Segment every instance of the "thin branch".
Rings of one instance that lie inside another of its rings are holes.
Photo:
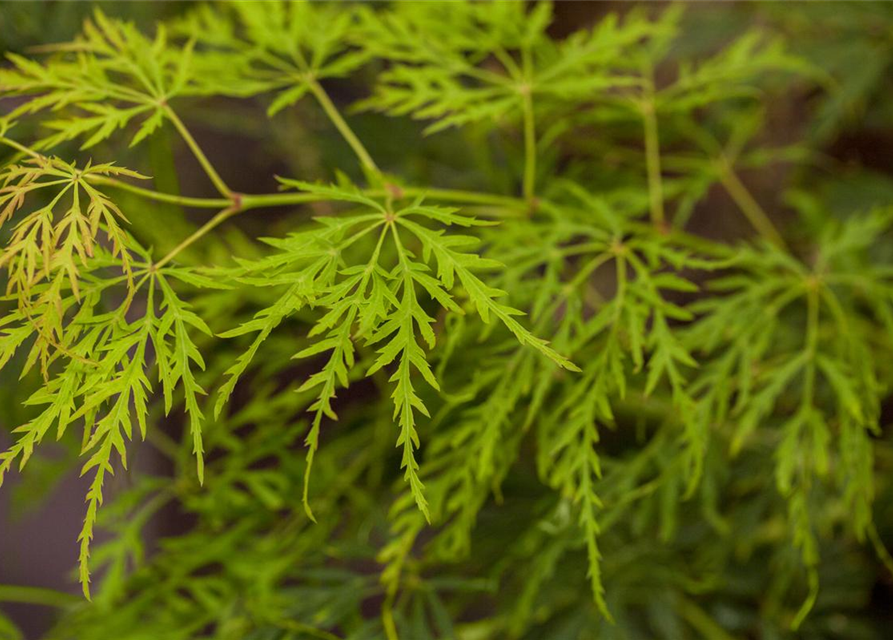
[[[4,144],[18,151],[35,159],[42,160],[47,159],[43,155],[11,139],[4,136],[0,136],[0,143]]]
[[[365,168],[378,176],[382,173],[362,143],[349,126],[322,86],[315,79],[309,78],[307,82],[309,88],[331,121],[357,156]]]
[[[887,549],[880,537],[874,522],[871,522],[867,529],[868,536],[880,562],[887,570],[892,577],[893,575],[893,557]]]
[[[169,106],[164,105],[164,111],[168,118],[174,125],[201,165],[211,181],[220,193],[231,200],[233,193],[230,188],[226,185],[182,121]]]
[[[523,183],[523,197],[529,203],[533,202],[535,195],[536,167],[536,140],[535,123],[531,91],[528,86],[523,93],[524,144],[525,150],[525,159]]]
[[[770,218],[751,194],[735,173],[725,158],[718,160],[720,181],[752,226],[762,237],[780,248],[787,250],[787,245],[779,232],[772,222]]]
[[[50,589],[25,586],[0,585],[0,602],[9,602],[62,608],[66,608],[81,603],[81,598],[70,594]]]
[[[203,208],[214,208],[219,209],[231,204],[231,199],[191,197],[155,191],[137,186],[118,179],[94,174],[89,174],[85,176],[88,182],[105,185],[123,190],[151,200],[170,203],[188,207]]]
[[[656,111],[655,88],[652,68],[648,65],[644,65],[643,76],[643,96],[640,107],[643,123],[650,213],[652,224],[663,231],[666,227],[663,192],[659,132]]]
[[[169,262],[182,251],[203,237],[209,232],[221,224],[226,220],[243,210],[238,206],[233,206],[222,210],[210,220],[185,239],[160,260],[152,265],[152,270],[156,271]]]
[[[242,194],[240,197],[242,211],[265,207],[286,206],[324,201],[327,198],[318,194],[305,193],[301,192],[285,192],[287,193],[264,194]]]
[[[523,182],[523,195],[529,206],[533,203],[535,197],[537,146],[536,140],[535,117],[532,95],[532,65],[529,50],[525,48],[522,52],[524,71],[524,83],[518,88],[523,98],[522,106],[524,133],[524,152],[525,158]]]
[[[432,200],[467,204],[498,207],[522,211],[527,209],[527,203],[523,200],[515,197],[469,191],[446,189],[409,187],[400,189],[405,197],[416,197],[423,196],[428,199]],[[384,191],[369,191],[365,194],[374,197],[382,195]]]
[[[399,187],[402,197],[412,198],[422,196],[430,200],[496,207],[505,209],[522,210],[526,208],[526,203],[522,200],[509,196],[469,191],[418,187]],[[211,208],[220,209],[232,204],[232,199],[193,197],[155,191],[134,185],[119,179],[93,174],[84,177],[90,182],[124,190],[147,199],[197,208]],[[269,194],[240,194],[242,211],[264,207],[287,206],[321,201],[326,198],[315,194],[297,193],[273,193]],[[364,190],[364,195],[371,197],[382,197],[389,194],[383,189]]]

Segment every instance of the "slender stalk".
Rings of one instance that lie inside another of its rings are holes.
[[[188,207],[203,208],[214,208],[219,209],[231,204],[231,200],[219,198],[204,198],[183,196],[155,191],[137,186],[118,179],[88,173],[85,177],[88,182],[105,185],[127,191],[151,200],[170,203]]]
[[[319,196],[303,193],[239,194],[240,207],[235,210],[228,206],[237,196],[233,193],[228,199],[191,197],[159,192],[144,188],[110,177],[91,174],[85,177],[89,182],[121,189],[152,200],[200,208],[225,208],[221,212],[162,259],[164,265],[181,251],[227,219],[240,212],[261,207],[286,206],[319,201]],[[529,202],[515,197],[461,190],[409,187],[401,189],[404,197],[416,197],[423,196],[431,200],[499,207],[520,212],[528,210]],[[717,253],[715,245],[683,232],[673,232],[677,239],[697,249],[712,255]],[[0,142],[34,158],[43,159],[47,157],[1,135]],[[365,190],[365,195],[372,197],[385,196],[385,190]]]
[[[402,189],[402,196],[410,198],[423,197],[429,200],[499,207],[509,209],[520,210],[525,208],[525,203],[519,199],[500,195],[445,189],[412,188]],[[281,193],[279,194],[260,194],[256,195],[244,194],[241,197],[242,210],[254,209],[263,207],[286,206],[314,202],[327,201],[327,197],[309,193]],[[366,196],[374,198],[390,195],[386,190],[378,189],[372,189],[361,192]],[[224,202],[215,199],[213,203]]]
[[[215,187],[221,194],[227,198],[232,198],[233,193],[219,175],[182,121],[171,108],[165,105],[164,108],[165,113],[178,131],[197,159]]]
[[[181,252],[232,216],[240,212],[241,208],[237,206],[233,206],[222,210],[210,220],[185,239],[160,260],[152,266],[152,270],[157,270],[169,262]]]
[[[424,196],[430,200],[497,207],[513,211],[519,214],[527,210],[528,205],[523,199],[494,194],[447,189],[410,187],[401,189],[404,197],[415,197]],[[150,199],[200,208],[223,208],[232,201],[219,198],[197,198],[157,192],[135,186],[120,180],[91,174],[88,178],[90,182],[122,189]],[[263,207],[287,206],[319,201],[324,199],[313,194],[301,193],[275,193],[273,194],[242,194],[240,212]],[[671,231],[672,235],[680,242],[706,254],[721,258],[728,257],[728,251],[720,249],[714,244],[699,237],[680,231]],[[372,197],[380,197],[385,195],[385,189],[364,190],[363,194]],[[541,204],[545,207],[550,203],[545,201]],[[641,231],[647,231],[643,224]]]
[[[819,591],[819,582],[818,571],[813,567],[809,567],[807,571],[808,594],[806,599],[798,611],[791,623],[790,628],[795,631],[797,630],[815,605]]]
[[[320,201],[326,199],[315,194],[301,193],[283,193],[281,194],[267,194],[249,195],[233,194],[233,205],[223,209],[209,221],[184,240],[152,267],[157,270],[169,262],[182,251],[228,219],[244,211],[256,208],[271,206],[282,206]],[[523,207],[523,203],[515,199],[495,195],[470,192],[445,190],[406,189],[404,195],[410,197],[426,195],[434,199],[460,201],[501,206]],[[196,202],[202,202],[201,206],[210,206],[209,203],[220,203],[220,199],[187,199]],[[370,191],[365,194],[372,196],[380,196],[385,194],[384,190]],[[140,189],[138,193],[147,197],[156,192]],[[180,198],[166,194],[155,194],[173,198]],[[115,186],[127,184],[116,181]]]
[[[646,159],[650,213],[652,224],[662,229],[666,226],[663,196],[662,177],[658,125],[655,110],[653,83],[649,82],[646,86],[646,97],[641,106],[644,129]]]
[[[529,206],[533,203],[535,197],[536,179],[536,159],[537,153],[535,121],[532,93],[532,63],[529,50],[525,47],[522,51],[522,60],[524,81],[519,88],[522,98],[522,111],[523,117],[525,160],[523,182],[523,195]]]
[[[529,49],[526,47],[522,48],[522,56],[526,59],[522,60],[523,70],[522,70],[508,52],[502,46],[496,46],[493,51],[494,56],[497,58],[511,78],[518,80],[527,75],[529,67]]]
[[[46,159],[43,155],[28,148],[15,141],[4,136],[0,136],[0,143],[4,144],[24,154],[36,159],[42,160]]]
[[[720,626],[699,606],[695,602],[684,596],[679,596],[677,601],[681,615],[691,626],[701,634],[701,637],[713,640],[735,640],[735,637],[729,634]]]
[[[781,235],[769,217],[740,180],[724,158],[719,161],[720,181],[752,226],[763,238],[781,248],[786,250],[787,246]]]
[[[624,301],[626,295],[627,283],[628,279],[626,254],[622,251],[616,253],[616,266],[617,288],[615,296],[615,303],[614,318],[611,331],[616,331],[620,324]]]
[[[523,197],[528,203],[532,203],[535,197],[536,165],[536,139],[535,122],[531,92],[528,86],[523,94],[524,145],[525,149],[525,161],[523,183]]]
[[[24,586],[0,585],[0,602],[10,602],[64,608],[82,602],[79,597],[69,594],[49,589]]]
[[[574,278],[570,280],[567,286],[567,290],[574,290],[580,286],[594,271],[614,257],[609,251],[598,255],[590,261],[575,274]],[[618,256],[618,264],[622,258]]]
[[[424,196],[429,199],[459,203],[501,207],[522,210],[526,208],[526,202],[514,197],[458,190],[430,188],[407,188],[402,190],[406,197]],[[382,192],[369,191],[366,195],[375,196]]]
[[[885,546],[879,535],[875,525],[872,521],[867,528],[867,533],[878,558],[890,574],[893,575],[893,557]]]
[[[357,156],[364,167],[378,176],[382,173],[360,140],[353,132],[321,85],[314,79],[309,79],[307,85],[333,124]]]
[[[807,284],[807,322],[805,342],[805,347],[808,357],[806,364],[803,395],[803,404],[810,406],[813,402],[816,372],[816,356],[818,348],[819,316],[819,283],[813,280],[814,275]]]
[[[382,606],[381,612],[382,624],[384,628],[387,640],[400,640],[397,631],[393,615],[393,606],[395,598],[395,592],[389,592]]]
[[[646,102],[642,107],[642,116],[645,126],[645,160],[647,164],[648,176],[648,202],[651,213],[651,222],[657,227],[664,227],[666,223],[666,216],[664,212],[664,192],[660,166],[660,140],[657,128],[657,118],[654,112],[654,102]]]
[[[459,190],[413,187],[402,189],[403,197],[416,197],[423,196],[430,200],[445,201],[520,210],[527,206],[522,200],[508,196]],[[92,174],[85,176],[89,182],[121,189],[151,200],[171,203],[194,208],[223,208],[232,203],[231,199],[192,197],[159,192],[137,186],[118,179]],[[286,206],[321,201],[322,197],[313,194],[293,192],[289,193],[255,194],[241,194],[241,211],[263,207]],[[381,197],[387,195],[386,191],[381,189],[365,190],[364,194],[370,197]]]
[[[285,193],[250,195],[248,194],[242,195],[240,200],[241,204],[240,211],[264,207],[285,206],[323,201],[327,198],[316,194],[296,192]]]

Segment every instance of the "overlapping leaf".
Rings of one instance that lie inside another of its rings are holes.
[[[264,3],[234,3],[221,12],[218,8],[203,7],[177,22],[176,30],[190,37],[200,34],[198,42],[206,49],[196,58],[197,80],[202,91],[244,96],[264,92],[277,92],[267,111],[270,116],[298,102],[308,92],[319,93],[318,80],[343,77],[354,71],[368,59],[368,55],[351,47],[348,38],[354,19],[352,8],[325,3],[276,1]]]
[[[502,2],[487,6],[466,1],[448,5],[401,3],[388,12],[364,11],[356,42],[371,54],[393,62],[394,66],[380,74],[375,94],[357,106],[433,121],[426,130],[430,133],[483,120],[498,121],[517,116],[531,97],[536,105],[543,99],[554,108],[562,100],[584,100],[604,91],[628,84],[633,78],[613,71],[612,65],[653,30],[652,24],[635,16],[622,26],[610,18],[593,30],[582,30],[558,45],[544,35],[552,17],[549,3],[538,3],[528,12],[522,3]]]
[[[154,38],[147,37],[134,24],[112,19],[97,9],[92,20],[85,21],[82,33],[73,42],[43,47],[44,52],[50,54],[42,63],[9,53],[13,67],[0,69],[0,97],[24,95],[27,99],[7,116],[11,120],[40,114],[44,125],[56,132],[37,142],[35,148],[50,148],[64,141],[84,138],[82,150],[96,145],[137,119],[141,126],[131,138],[131,145],[137,144],[162,124],[167,103],[172,98],[192,92],[191,43],[179,48],[168,41],[164,25],[160,25]],[[47,113],[54,113],[55,119],[46,120]]]
[[[431,349],[435,346],[434,319],[426,308],[428,299],[450,313],[463,311],[455,299],[458,284],[484,322],[496,318],[524,345],[530,346],[564,367],[574,369],[574,365],[528,331],[515,317],[521,313],[498,300],[505,293],[488,285],[476,274],[496,264],[461,249],[477,242],[471,236],[445,235],[443,229],[431,230],[426,223],[433,221],[444,227],[480,224],[476,220],[458,214],[455,209],[429,206],[418,200],[406,207],[394,210],[348,186],[322,186],[287,180],[283,183],[337,201],[360,205],[362,213],[323,220],[317,230],[298,233],[285,240],[269,241],[282,252],[243,267],[234,276],[245,281],[289,287],[279,302],[230,335],[260,332],[250,350],[228,371],[232,379],[222,388],[217,411],[260,344],[281,320],[303,304],[311,304],[325,311],[309,334],[324,336],[295,356],[303,359],[329,352],[327,363],[304,383],[300,390],[318,389],[314,420],[308,439],[308,472],[317,448],[322,417],[336,418],[331,403],[338,385],[347,386],[349,372],[355,364],[355,339],[377,348],[378,355],[365,375],[392,365],[394,417],[400,429],[398,444],[403,450],[401,465],[420,510],[427,516],[428,508],[414,453],[420,445],[416,427],[417,415],[429,413],[416,388],[416,375],[436,390],[439,386],[427,359],[424,345]],[[410,236],[422,247],[420,260],[408,245]],[[363,241],[373,237],[378,239],[363,251]],[[437,277],[430,275],[429,263],[437,267]]]

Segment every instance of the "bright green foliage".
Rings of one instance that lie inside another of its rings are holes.
[[[85,265],[88,257],[93,255],[98,232],[101,227],[112,246],[112,257],[120,260],[121,269],[129,278],[132,270],[128,252],[124,250],[126,239],[120,223],[126,221],[120,209],[105,195],[89,183],[91,176],[123,176],[142,178],[138,173],[110,165],[86,165],[82,170],[57,158],[38,157],[4,167],[0,225],[20,215],[0,263],[8,271],[7,291],[19,294],[23,306],[28,306],[35,285],[42,282],[49,284],[50,291],[57,296],[64,278],[75,297],[79,299],[78,264]],[[28,204],[30,194],[43,195],[42,190],[55,187],[50,201],[23,216],[19,210]],[[46,291],[37,298],[46,304]],[[47,327],[48,332],[59,327]]]
[[[318,80],[343,77],[354,71],[364,63],[366,56],[360,52],[348,51],[347,35],[352,32],[352,14],[334,5],[318,3],[296,2],[266,5],[258,3],[236,3],[221,7],[202,7],[185,18],[177,27],[184,34],[207,33],[207,43],[214,47],[218,55],[200,58],[198,81],[205,84],[205,91],[238,95],[278,91],[267,112],[271,116],[296,103],[307,91],[320,95]]]
[[[893,383],[893,187],[874,173],[847,187],[816,168],[855,101],[892,104],[880,85],[884,56],[854,81],[845,51],[794,42],[799,22],[769,6],[727,8],[736,38],[694,39],[697,12],[625,10],[558,38],[555,6],[509,1],[439,3],[232,2],[178,7],[153,27],[93,13],[73,41],[10,56],[0,71],[0,261],[6,286],[0,309],[0,389],[12,440],[0,457],[0,484],[13,466],[37,477],[50,435],[79,451],[88,494],[79,544],[79,579],[89,603],[69,603],[49,638],[195,638],[371,640],[806,637],[884,638],[862,608],[887,553],[890,445],[884,409]],[[150,546],[144,534],[169,504],[190,517],[177,534]],[[778,142],[767,133],[780,103],[816,114]],[[893,39],[889,11],[872,7],[872,52],[887,52]],[[166,458],[163,474],[128,466],[128,452],[153,450]],[[270,194],[250,172],[259,156],[283,176]],[[193,228],[163,252],[148,246],[168,229]],[[773,193],[749,191],[751,171],[774,174]],[[177,193],[177,172],[191,191],[194,168],[204,183],[195,196]],[[842,8],[841,30],[858,30],[865,18]],[[219,129],[245,136],[230,158]],[[192,228],[185,209],[218,211]]]
[[[0,72],[0,83],[6,91],[31,97],[7,116],[10,120],[49,109],[55,111],[65,108],[71,114],[64,118],[49,120],[42,124],[58,132],[32,145],[37,149],[50,148],[70,139],[87,137],[80,148],[87,149],[105,140],[137,118],[141,124],[129,144],[135,145],[156,130],[163,122],[167,100],[188,92],[187,84],[190,76],[191,43],[181,47],[170,46],[164,27],[160,27],[154,40],[146,37],[132,24],[113,21],[97,10],[94,20],[85,22],[82,36],[69,44],[47,46],[45,51],[60,52],[49,64],[40,64],[20,56],[9,56],[15,68]]]
[[[810,486],[836,468],[834,482],[839,483],[855,535],[863,540],[870,525],[875,483],[870,470],[873,446],[871,435],[879,435],[878,372],[872,364],[873,336],[852,324],[864,322],[860,309],[865,306],[874,322],[883,328],[891,317],[890,271],[864,262],[865,252],[893,223],[890,211],[875,211],[842,227],[832,223],[822,230],[811,265],[798,262],[771,246],[740,250],[735,261],[737,273],[711,281],[711,286],[725,295],[691,305],[703,318],[688,335],[708,358],[702,380],[694,386],[702,392],[700,419],[709,423],[736,419],[731,444],[733,453],[739,452],[759,425],[771,419],[781,401],[796,401],[781,423],[775,477],[779,493],[788,496],[793,539],[808,567],[818,563],[818,544],[808,508]],[[799,337],[780,324],[787,315],[799,316]],[[767,353],[778,354],[769,361]]]
[[[446,312],[463,313],[452,294],[458,283],[485,324],[492,316],[502,322],[523,345],[529,345],[568,370],[576,367],[523,327],[514,317],[522,313],[498,301],[504,292],[489,286],[474,272],[502,266],[460,249],[478,243],[473,236],[445,235],[443,230],[430,230],[424,221],[466,227],[482,223],[448,208],[425,205],[420,197],[406,207],[393,207],[393,196],[380,203],[349,186],[321,186],[283,179],[284,184],[331,201],[353,203],[362,209],[349,216],[319,219],[322,229],[299,232],[284,240],[266,240],[282,252],[242,266],[234,276],[241,282],[286,288],[281,298],[249,322],[225,335],[232,337],[255,331],[261,332],[248,350],[227,373],[232,377],[223,387],[217,405],[218,413],[265,338],[282,320],[305,303],[324,312],[309,332],[309,336],[324,336],[293,356],[299,359],[330,353],[321,370],[305,381],[298,391],[318,390],[312,427],[306,439],[308,450],[303,504],[312,518],[308,500],[308,480],[323,418],[338,419],[331,405],[338,386],[347,387],[351,370],[355,365],[355,338],[376,347],[377,357],[364,374],[370,376],[394,363],[393,417],[399,428],[397,446],[403,448],[401,465],[420,511],[430,519],[414,452],[420,445],[416,424],[416,412],[431,417],[414,388],[413,378],[417,375],[437,391],[439,387],[424,350],[435,348],[434,319],[421,304],[420,295],[435,301]],[[405,245],[401,234],[412,236],[421,246],[421,261]],[[378,238],[364,252],[355,250],[365,237]],[[437,278],[431,275],[431,265],[436,267]]]

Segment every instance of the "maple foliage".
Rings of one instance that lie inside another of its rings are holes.
[[[787,43],[782,18],[695,55],[679,49],[687,27],[685,12],[630,10],[556,39],[550,2],[367,4],[294,2],[223,3],[195,6],[150,28],[94,12],[73,41],[9,56],[1,70],[0,167],[0,263],[6,288],[0,318],[0,368],[19,377],[13,394],[26,413],[0,458],[0,484],[14,468],[27,475],[49,440],[72,441],[89,487],[79,543],[79,580],[89,604],[71,605],[51,638],[526,638],[725,637],[757,628],[745,620],[769,584],[773,602],[760,610],[775,637],[801,632],[828,638],[837,596],[825,558],[867,546],[893,567],[875,523],[889,452],[882,409],[893,380],[893,272],[888,264],[893,206],[881,200],[843,217],[811,190],[819,144],[845,117],[838,101],[858,90]],[[238,179],[193,130],[199,113],[223,114],[232,102],[263,106],[257,121],[277,131],[328,136],[314,170],[312,146],[296,138],[275,192],[236,190]],[[765,142],[768,104],[786,93],[820,97],[818,132],[783,147]],[[169,134],[191,159],[212,196],[175,193],[143,167]],[[769,215],[738,173],[778,164],[795,166],[799,183],[783,197],[798,226]],[[196,526],[147,556],[142,532],[156,513],[171,501],[194,516]],[[691,223],[713,191],[734,203],[736,239],[722,242]],[[217,211],[162,251],[151,246],[167,210]],[[128,469],[128,458],[145,446],[163,452],[175,471],[168,478]],[[381,149],[380,125],[410,132],[399,160]],[[364,92],[347,107],[339,90],[347,80]],[[113,475],[132,475],[133,485],[109,491]]]

